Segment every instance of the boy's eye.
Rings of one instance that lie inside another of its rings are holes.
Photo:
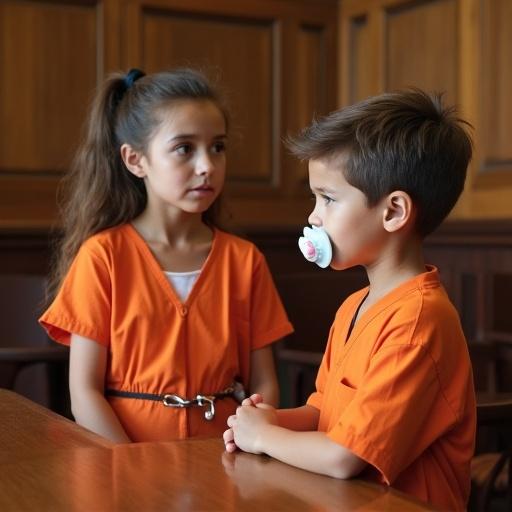
[[[334,200],[328,196],[324,195],[321,196],[324,201],[324,202],[326,205],[331,203]]]
[[[189,154],[192,150],[192,146],[189,144],[182,144],[178,146],[173,150],[179,155],[185,155]]]

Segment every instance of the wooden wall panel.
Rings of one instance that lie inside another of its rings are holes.
[[[103,2],[90,0],[86,1],[42,0],[37,2],[7,0],[0,2],[0,61],[2,65],[2,78],[0,82],[0,124],[3,128],[0,140],[0,227],[32,228],[51,225],[56,217],[56,186],[62,174],[68,167],[79,139],[84,118],[92,92],[98,80],[104,56],[101,29]],[[117,1],[111,0],[109,10]]]
[[[310,122],[313,113],[322,114],[334,108],[336,95],[336,0],[224,0],[213,2],[197,0],[3,0],[0,4],[0,55],[5,78],[0,82],[0,123],[8,128],[0,139],[0,227],[26,229],[52,225],[56,219],[55,189],[77,146],[87,108],[96,86],[109,71],[139,67],[149,72],[181,65],[200,67],[220,82],[227,94],[232,113],[227,191],[232,198],[231,207],[235,225],[302,224],[308,211],[306,169],[284,151],[282,139]]]
[[[232,115],[230,131],[228,169],[228,182],[250,181],[270,186],[277,180],[276,153],[277,149],[273,143],[273,134],[276,129],[273,119],[275,100],[273,88],[275,48],[275,33],[272,21],[220,17],[179,14],[161,10],[143,10],[142,17],[142,67],[149,72],[181,66],[189,66],[201,69],[221,84],[229,84],[226,93]]]
[[[300,25],[298,33],[298,45],[297,52],[300,57],[298,61],[299,67],[297,86],[299,96],[305,99],[297,105],[298,116],[297,121],[300,126],[307,126],[314,117],[326,114],[329,110],[329,94],[327,70],[330,64],[325,60],[326,50],[326,36],[324,28],[310,25]]]
[[[512,103],[509,92],[512,88],[512,36],[509,28],[512,22],[512,3],[508,0],[342,0],[340,11],[340,80],[339,101],[341,105],[349,104],[369,95],[413,85],[429,91],[446,91],[446,102],[457,106],[461,115],[473,125],[474,156],[469,168],[465,190],[451,215],[452,219],[475,219],[512,218],[512,120]]]
[[[482,132],[481,136],[482,154],[482,161],[479,171],[480,176],[484,181],[492,174],[500,174],[494,181],[512,183],[512,99],[510,93],[512,86],[512,33],[509,26],[512,21],[512,3],[507,0],[495,0],[482,3],[483,58],[482,63],[483,74],[482,91]]]
[[[386,9],[384,86],[386,90],[393,90],[411,86],[419,86],[430,91],[446,92],[446,101],[452,104],[457,96],[457,46],[458,28],[456,12],[457,0],[432,0],[427,2],[418,0]]]
[[[372,66],[367,64],[372,62],[372,56],[376,50],[372,46],[372,39],[367,16],[357,16],[350,20],[346,27],[349,33],[348,39],[351,56],[349,67],[347,67],[347,79],[349,86],[348,96],[349,98],[349,103],[354,103],[370,96],[375,93],[375,88],[374,73],[372,73]]]
[[[332,77],[329,72],[330,66],[328,61],[329,49],[329,36],[325,27],[308,24],[300,24],[297,34],[298,39],[297,50],[297,78],[294,84],[290,84],[295,90],[296,105],[294,110],[296,114],[295,119],[297,131],[310,124],[313,118],[324,115],[334,108],[332,101],[334,95],[331,91],[332,85]],[[310,194],[307,163],[292,162],[293,176],[289,180],[289,192],[295,191],[309,195]]]
[[[1,171],[34,172],[63,171],[69,162],[70,154],[79,136],[80,126],[86,107],[85,101],[96,82],[96,12],[94,4],[75,5],[67,3],[10,1],[0,3],[0,44],[2,59],[2,73],[0,101],[0,124],[10,128],[4,131],[0,140],[0,167]]]

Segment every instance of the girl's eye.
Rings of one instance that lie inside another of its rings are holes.
[[[179,155],[185,155],[189,154],[192,150],[192,146],[189,144],[182,144],[178,146],[173,150]]]
[[[225,142],[221,141],[219,141],[214,144],[212,148],[213,153],[221,153],[225,151],[226,150],[226,146]]]
[[[324,202],[326,205],[330,204],[333,200],[333,199],[325,195],[320,196],[323,198]]]

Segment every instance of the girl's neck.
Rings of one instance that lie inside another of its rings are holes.
[[[205,225],[200,214],[189,214],[185,212],[175,216],[165,218],[161,216],[156,217],[150,214],[146,211],[132,221],[133,226],[148,243],[153,242],[173,246],[178,246],[184,244],[201,244],[212,240],[212,229]]]

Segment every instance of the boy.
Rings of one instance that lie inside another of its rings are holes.
[[[235,415],[229,417],[224,439],[228,452],[237,448],[254,453],[265,453],[291,465],[338,478],[358,477],[387,484],[445,510],[465,510],[470,488],[470,462],[474,448],[476,413],[471,366],[459,318],[440,282],[437,269],[424,264],[421,241],[440,224],[453,207],[462,191],[472,150],[471,141],[453,109],[444,109],[439,98],[415,89],[377,96],[335,112],[315,122],[292,142],[292,150],[300,158],[309,160],[309,181],[316,203],[308,222],[325,230],[332,244],[331,268],[341,270],[357,265],[365,266],[370,286],[348,297],[336,314],[313,393],[303,407],[279,411],[263,403],[259,394],[246,399]]]

